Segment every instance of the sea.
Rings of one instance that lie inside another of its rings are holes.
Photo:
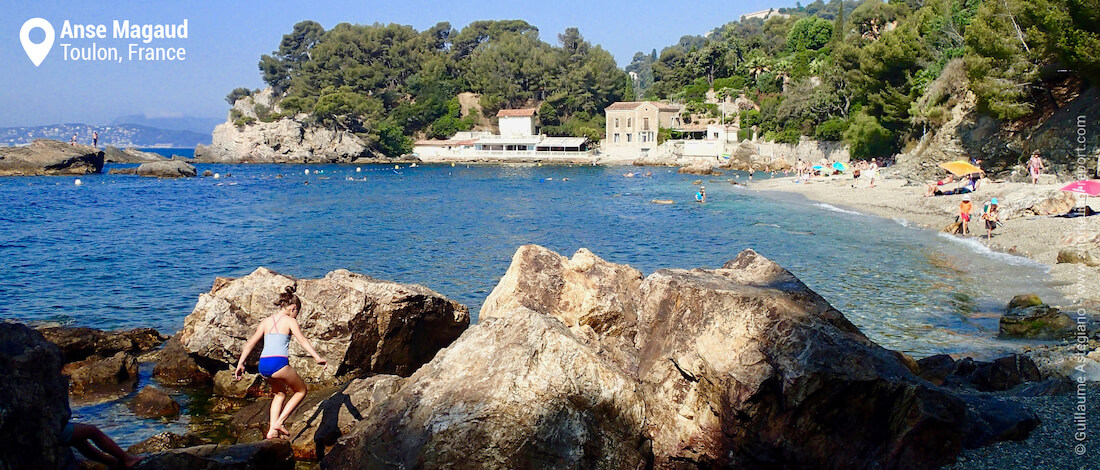
[[[208,170],[219,177],[156,179],[125,175],[0,177],[0,257],[2,264],[0,318],[35,324],[61,324],[108,329],[154,327],[166,334],[176,333],[202,293],[210,290],[216,277],[241,277],[262,266],[296,277],[315,278],[341,268],[387,280],[424,285],[469,307],[475,323],[480,305],[502,276],[518,246],[537,243],[567,256],[584,247],[608,261],[630,265],[647,274],[662,268],[716,268],[750,248],[779,263],[820,294],[876,342],[918,358],[941,353],[993,357],[1029,343],[997,339],[997,319],[1012,295],[1034,292],[1055,305],[1061,301],[1044,266],[1022,257],[991,251],[974,238],[961,239],[911,227],[904,221],[876,217],[787,195],[763,194],[744,188],[749,176],[737,171],[721,177],[678,174],[675,169],[570,165],[232,165],[196,164],[200,173]],[[182,396],[187,417],[169,422],[151,422],[133,417],[122,400],[74,407],[74,418],[102,426],[125,446],[165,430],[184,433],[189,421],[201,420],[201,398]],[[706,186],[707,202],[694,202],[699,184]],[[150,366],[145,365],[139,385],[150,383]]]

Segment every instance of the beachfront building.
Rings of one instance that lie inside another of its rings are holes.
[[[548,137],[539,133],[536,122],[538,112],[533,108],[500,110],[497,114],[499,133],[466,131],[457,133],[446,140],[422,140],[415,143],[414,152],[420,159],[427,162],[453,161],[586,161],[593,157],[585,137]]]
[[[634,153],[638,154],[647,152],[658,146],[657,135],[660,128],[674,128],[682,126],[680,119],[681,107],[665,103],[649,101],[639,102],[616,102],[605,109],[606,123],[606,133],[602,146],[606,152],[614,154]]]

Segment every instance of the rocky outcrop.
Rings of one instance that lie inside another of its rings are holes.
[[[157,355],[157,362],[154,368],[153,375],[159,381],[174,385],[198,385],[209,384],[213,379],[212,374],[202,367],[183,347],[178,338],[173,337],[166,342],[164,347]]]
[[[466,307],[422,286],[382,281],[344,270],[336,270],[319,279],[296,279],[262,267],[247,276],[235,279],[218,278],[209,293],[201,294],[193,312],[187,316],[178,338],[187,352],[203,359],[210,370],[237,364],[238,356],[259,322],[278,312],[273,302],[287,286],[294,285],[302,302],[298,322],[318,352],[329,361],[325,370],[305,353],[292,346],[291,364],[304,379],[316,381],[351,373],[362,374],[386,373],[407,376],[432,358],[438,350],[450,344],[469,325],[470,317]],[[255,365],[261,348],[257,348],[248,364]]]
[[[197,175],[197,169],[192,165],[183,161],[177,160],[168,160],[146,163],[144,163],[137,167],[110,169],[109,174],[129,174],[147,177],[166,178],[178,178],[193,177]]]
[[[720,176],[722,173],[713,162],[696,162],[688,166],[681,167],[678,171],[678,173],[683,174],[706,175]]]
[[[1003,195],[994,194],[990,197],[999,197],[999,208],[1002,220],[1008,220],[1025,217],[1059,215],[1066,214],[1077,203],[1072,193],[1047,189],[1040,189],[1032,186],[1022,187]]]
[[[1016,338],[1043,339],[1060,339],[1072,336],[1074,329],[1074,320],[1059,310],[1044,303],[1036,295],[1018,295],[1011,300],[1006,308],[1006,313],[999,319],[999,332],[1001,336]]]
[[[0,467],[14,469],[43,469],[68,468],[74,461],[71,449],[59,441],[61,432],[70,417],[67,381],[61,373],[62,356],[57,346],[49,342],[39,333],[23,325],[0,321],[0,370],[5,375],[0,382]]]
[[[198,145],[195,150],[195,161],[206,163],[349,163],[359,157],[374,156],[368,148],[368,142],[351,132],[331,129],[313,123],[306,114],[270,120],[256,110],[263,109],[271,113],[282,112],[272,95],[272,90],[268,88],[256,94],[237,100],[226,122],[215,127],[210,146]]]
[[[181,406],[166,393],[160,390],[150,386],[146,386],[131,400],[128,406],[138,417],[145,418],[158,418],[179,416]]]
[[[559,320],[521,307],[509,309],[503,317],[482,321],[409,378],[407,384],[381,404],[322,460],[322,468],[482,468],[644,468],[650,451],[644,435],[646,408],[635,381],[581,342]]]
[[[0,176],[55,175],[80,175],[101,172],[104,165],[104,153],[96,148],[80,145],[75,146],[58,141],[39,139],[26,146],[0,148]]]
[[[123,331],[105,331],[91,328],[79,327],[44,327],[37,330],[49,341],[59,346],[61,350],[65,363],[83,360],[93,355],[105,357],[112,356],[119,352],[125,352],[136,355],[150,351],[154,349],[164,342],[166,338],[153,328],[139,328]]]
[[[344,435],[348,434],[357,423],[375,414],[378,404],[385,402],[405,383],[405,379],[394,375],[377,375],[372,377],[353,380],[340,390],[313,407],[303,410],[303,417],[289,427],[293,450],[295,458],[301,460],[319,460]]]
[[[570,260],[539,246],[524,246],[483,308],[480,322],[410,377],[405,384],[366,418],[322,460],[322,468],[375,468],[399,466],[483,466],[555,468],[719,467],[746,468],[937,468],[950,462],[962,448],[1024,437],[1036,424],[1034,416],[1016,405],[982,398],[966,399],[917,377],[900,356],[873,343],[822,298],[781,267],[748,249],[719,269],[661,269],[642,280],[634,269],[608,263],[582,249]]]
[[[284,440],[268,440],[261,442],[248,444],[228,445],[205,445],[165,451],[146,456],[133,470],[293,470],[294,464],[289,443]]]
[[[256,442],[264,440],[270,421],[269,412],[272,398],[265,398],[254,402],[240,409],[234,413],[224,428],[240,442]],[[293,428],[301,421],[308,418],[307,412],[314,410],[317,405],[339,391],[338,387],[310,389],[294,412],[284,421],[284,425],[289,429]]]
[[[73,396],[87,398],[111,398],[127,394],[133,390],[138,376],[138,365],[135,357],[127,352],[119,352],[110,357],[91,356],[84,360],[68,363],[63,368],[61,372],[70,376],[70,391]]]
[[[170,159],[156,153],[142,151],[132,147],[123,150],[112,146],[106,146],[104,150],[105,161],[109,163],[140,163],[166,161]]]

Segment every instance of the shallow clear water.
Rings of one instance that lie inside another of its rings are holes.
[[[821,294],[878,343],[921,357],[937,353],[996,354],[1017,345],[996,339],[997,315],[1012,295],[1032,291],[1056,304],[1059,296],[1047,286],[1046,268],[1022,258],[990,252],[973,240],[960,240],[906,227],[901,223],[787,197],[767,197],[729,184],[725,178],[705,177],[709,202],[692,203],[697,176],[675,174],[675,169],[653,168],[653,178],[622,178],[637,167],[535,166],[372,166],[322,165],[196,165],[232,177],[162,180],[123,175],[87,175],[77,187],[73,177],[0,178],[0,256],[4,273],[0,288],[0,318],[28,321],[55,321],[102,328],[152,326],[170,335],[179,329],[201,293],[209,290],[216,276],[242,276],[262,265],[296,277],[318,277],[340,267],[384,279],[425,285],[469,306],[473,316],[506,269],[517,246],[534,242],[569,256],[581,246],[610,261],[632,265],[647,274],[659,268],[718,267],[745,248],[752,248],[786,267]],[[76,410],[79,417],[121,426],[122,441],[139,440],[152,432],[134,430],[117,403]],[[652,199],[673,199],[674,205],[653,204]]]

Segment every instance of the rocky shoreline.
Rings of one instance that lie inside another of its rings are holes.
[[[56,434],[68,419],[70,396],[132,395],[133,362],[153,360],[156,385],[143,388],[128,404],[142,415],[175,421],[181,411],[171,395],[184,391],[211,395],[212,407],[227,415],[228,437],[212,441],[210,436],[160,434],[130,449],[148,456],[137,468],[292,468],[296,460],[332,469],[404,466],[666,468],[689,466],[756,468],[937,468],[954,462],[958,454],[1002,441],[1025,440],[1040,421],[1028,409],[988,393],[1029,396],[1065,393],[1067,381],[1044,377],[1028,357],[1014,356],[987,363],[939,356],[917,360],[878,346],[791,273],[748,249],[719,269],[663,269],[646,276],[629,266],[610,263],[583,249],[569,258],[534,245],[519,247],[508,270],[482,306],[479,324],[471,326],[467,308],[422,286],[383,281],[338,269],[319,279],[298,279],[261,268],[242,278],[217,278],[209,293],[202,294],[182,330],[168,339],[153,330],[106,332],[82,328],[42,328],[37,332],[19,324],[0,323],[0,361],[20,378],[0,385],[8,395],[27,399],[3,404],[3,416],[24,416],[33,409],[55,410],[21,422],[22,441],[0,420],[0,457],[16,468],[65,468],[73,454],[56,446]],[[292,436],[286,440],[261,441],[270,391],[256,374],[234,382],[230,369],[256,322],[273,313],[272,299],[288,285],[294,285],[302,299],[302,329],[333,367],[322,370],[293,348],[292,365],[313,384],[306,400],[286,422]],[[34,449],[15,454],[11,441]]]

